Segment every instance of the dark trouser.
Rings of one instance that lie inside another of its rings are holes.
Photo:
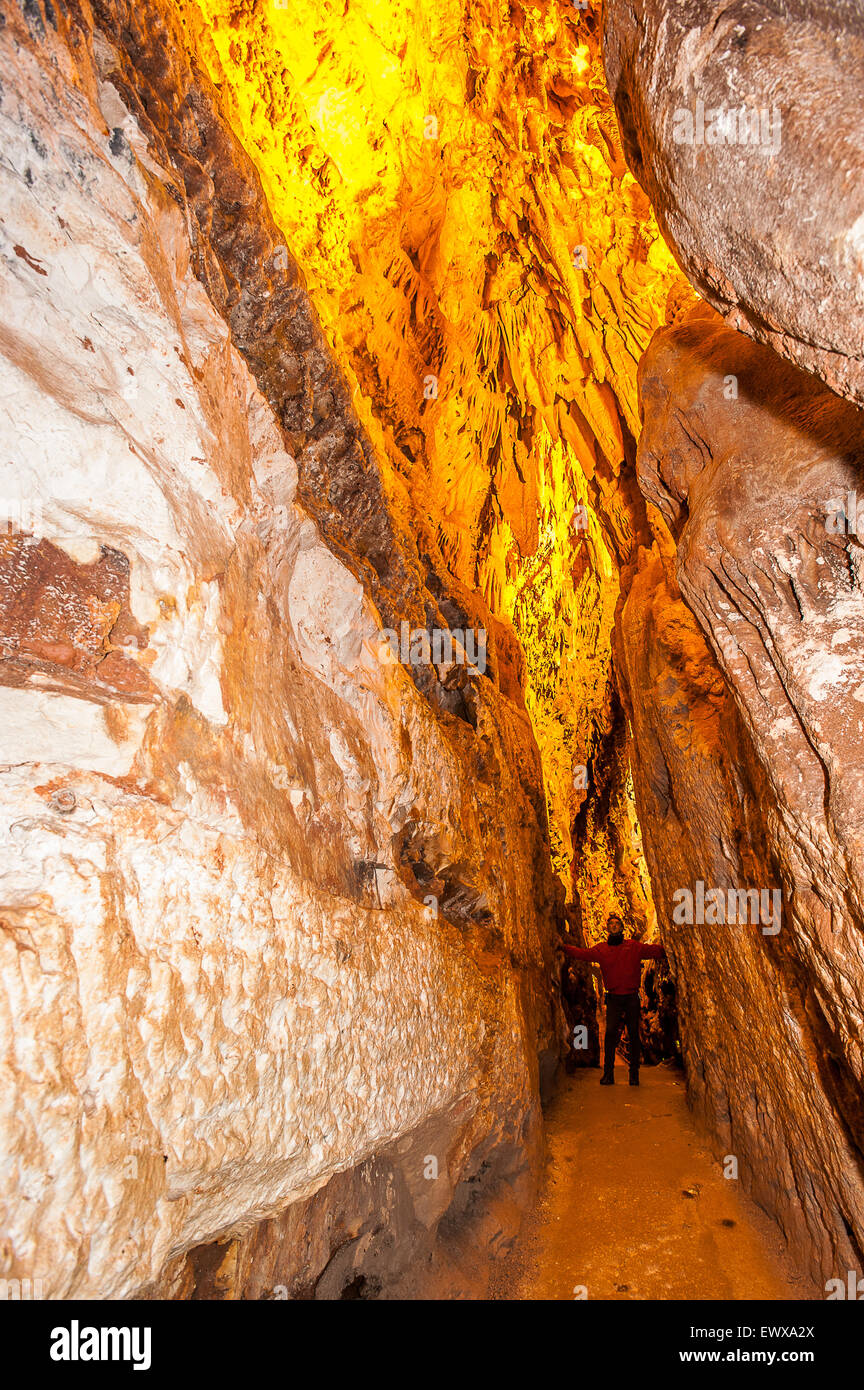
[[[604,1073],[610,1077],[613,1072],[616,1050],[623,1024],[627,1026],[630,1060],[629,1065],[631,1074],[638,1073],[640,1058],[639,1028],[640,1024],[640,1001],[638,992],[624,994],[606,994],[606,1027],[604,1049]]]

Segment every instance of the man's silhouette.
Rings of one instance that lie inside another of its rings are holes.
[[[639,1039],[640,1011],[639,994],[642,962],[650,959],[665,960],[665,951],[662,945],[645,945],[635,939],[624,939],[622,919],[612,914],[607,920],[607,941],[592,947],[581,948],[562,943],[565,954],[573,959],[595,963],[600,966],[606,992],[605,997],[607,1014],[604,1047],[604,1069],[600,1085],[614,1085],[614,1064],[617,1045],[623,1022],[627,1029],[630,1059],[630,1085],[639,1085],[640,1043]]]

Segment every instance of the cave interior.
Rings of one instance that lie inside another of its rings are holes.
[[[7,0],[0,15],[0,417],[3,529],[0,533],[0,1074],[0,1277],[45,1282],[50,1298],[175,1299],[491,1297],[536,1200],[548,1154],[545,1112],[563,1088],[595,1085],[607,1008],[599,972],[564,960],[561,943],[594,948],[616,914],[632,938],[666,948],[641,976],[642,1105],[671,1087],[716,1165],[767,1223],[806,1298],[864,1266],[864,561],[856,520],[864,457],[864,17],[854,0],[576,0]],[[618,1089],[567,1119],[600,1165]],[[686,1296],[686,1262],[664,1274],[669,1297]],[[610,1274],[612,1298],[643,1295]]]

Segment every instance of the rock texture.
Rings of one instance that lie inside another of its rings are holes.
[[[0,1273],[43,1280],[47,1296],[121,1297],[204,1287],[214,1258],[186,1253],[270,1221],[268,1277],[296,1292],[302,1284],[332,1298],[363,1280],[363,1247],[332,1266],[345,1232],[325,1228],[336,1209],[364,1235],[396,1231],[391,1280],[479,1170],[514,1174],[531,1168],[541,1071],[558,1055],[559,1014],[549,984],[556,903],[537,749],[515,684],[494,652],[486,677],[380,661],[380,629],[397,618],[432,626],[462,617],[470,595],[446,588],[422,562],[329,350],[296,267],[270,217],[256,173],[228,126],[211,81],[154,6],[64,7],[30,1],[2,16],[0,368],[5,506],[39,525],[13,528],[2,547],[3,641],[0,668],[2,1136]],[[341,1173],[343,1188],[307,1208],[323,1222],[305,1249],[286,1207],[313,1201]],[[230,1296],[261,1293],[240,1259]]]
[[[709,0],[609,0],[604,6],[606,72],[630,166],[651,200],[662,229],[690,280],[733,326],[820,376],[837,393],[864,404],[864,118],[860,77],[864,68],[864,15],[857,0],[745,0],[718,5]]]
[[[430,1155],[458,1148],[468,1107],[464,1104],[422,1126],[353,1168],[339,1173],[311,1197],[295,1201],[278,1216],[195,1249],[167,1264],[159,1280],[136,1294],[142,1300],[158,1299],[308,1301],[335,1300],[478,1299],[487,1297],[500,1260],[512,1246],[534,1194],[535,1175],[527,1161],[525,1142],[503,1143],[499,1134],[483,1135],[463,1166],[463,1177],[455,1181],[453,1167],[434,1181],[428,1176]]]
[[[634,734],[636,794],[661,930],[676,967],[690,1095],[762,1204],[779,1218],[799,1262],[821,1281],[862,1265],[864,1245],[864,1132],[862,1026],[864,1007],[864,825],[864,551],[855,531],[839,530],[836,512],[860,480],[864,457],[861,413],[767,349],[734,332],[706,305],[656,336],[639,369],[644,424],[638,454],[640,486],[655,508],[656,543],[643,551],[623,612],[619,657]],[[778,926],[675,922],[676,892],[702,881],[706,890],[765,889],[783,896]]]

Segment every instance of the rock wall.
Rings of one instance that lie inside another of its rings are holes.
[[[636,792],[660,926],[675,967],[690,1097],[739,1166],[739,1176],[780,1223],[798,1260],[818,1282],[861,1266],[864,1249],[864,1125],[862,1031],[864,984],[862,793],[864,717],[864,549],[837,511],[860,481],[864,457],[860,412],[768,349],[736,333],[705,305],[656,335],[639,368],[643,423],[638,456],[639,482],[654,514],[656,542],[642,551],[623,612],[618,657],[634,732]],[[687,890],[696,896],[698,883],[724,894],[726,912],[683,921]],[[731,922],[728,893],[754,889],[775,894],[759,912]]]
[[[860,74],[864,42],[858,5],[741,0],[719,8],[701,1],[611,0],[604,8],[604,63],[627,157],[688,277],[725,320],[703,305],[656,334],[640,366],[638,477],[654,539],[625,576],[616,663],[634,734],[636,794],[661,931],[675,962],[691,1097],[757,1197],[779,1221],[817,1284],[864,1264],[862,838],[862,552],[854,517],[862,454],[862,193]],[[681,920],[696,886],[717,896],[701,922]],[[753,888],[769,894],[770,925],[737,895]]]
[[[857,0],[737,0],[719,5],[713,0],[608,0],[604,5],[604,61],[628,163],[653,204],[661,228],[692,283],[733,327],[768,344],[859,405],[864,404],[864,118],[861,101],[861,74],[864,69],[864,15]]]
[[[266,1242],[268,1284],[330,1297],[362,1288],[369,1246],[378,1288],[420,1250],[470,1178],[531,1169],[541,1073],[558,1055],[559,1012],[548,985],[556,904],[537,748],[507,658],[508,633],[489,618],[490,662],[483,678],[457,663],[412,667],[382,659],[381,628],[404,620],[428,628],[485,623],[483,603],[437,577],[418,556],[409,516],[393,498],[250,162],[228,126],[217,91],[172,22],[150,5],[108,7],[29,1],[4,8],[2,27],[0,356],[4,507],[12,519],[0,551],[3,628],[0,668],[2,1133],[0,1274],[42,1279],[46,1296],[120,1297],[213,1288],[214,1256],[186,1254],[220,1239],[232,1255],[218,1287],[232,1297],[268,1293],[237,1252]],[[289,1207],[314,1222],[305,1244]],[[387,1230],[391,1256],[382,1265],[375,1232]]]

